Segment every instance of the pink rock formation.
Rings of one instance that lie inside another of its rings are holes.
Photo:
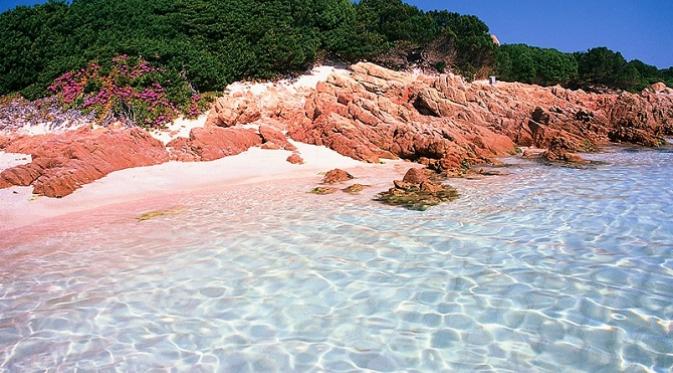
[[[239,124],[244,124],[251,123],[259,119],[261,115],[256,98],[249,92],[246,94],[236,94],[223,97],[216,100],[212,106],[206,121],[206,126],[230,127]]]
[[[587,161],[580,156],[568,150],[569,147],[564,138],[555,138],[551,143],[547,150],[540,154],[540,157],[548,161],[553,162],[569,163],[578,165],[591,163]]]
[[[161,143],[143,130],[136,128],[131,129],[105,129],[97,130],[83,129],[56,135],[51,135],[15,138],[9,142],[0,143],[0,148],[6,152],[31,154],[33,158],[32,163],[8,169],[0,173],[0,188],[16,185],[25,186],[34,185],[34,193],[50,197],[62,197],[68,195],[81,186],[103,177],[111,172],[127,168],[153,165],[168,161],[168,154]]]
[[[400,158],[416,161],[448,174],[461,174],[469,165],[493,162],[495,157],[514,153],[516,145],[547,148],[554,139],[562,138],[570,151],[590,151],[611,141],[623,141],[652,146],[660,143],[664,135],[673,133],[673,96],[646,91],[640,94],[625,93],[600,95],[554,87],[547,88],[516,83],[500,83],[494,86],[481,82],[467,83],[460,77],[452,75],[430,76],[396,72],[368,63],[360,63],[353,66],[351,76],[332,75],[325,83],[320,83],[306,102],[304,116],[288,124],[288,134],[295,140],[329,147],[346,156],[369,162],[377,162],[382,158]]]
[[[192,129],[189,139],[181,138],[172,141],[166,145],[170,153],[170,159],[180,161],[210,161],[233,155],[239,154],[251,148],[262,144],[262,138],[254,130],[237,128],[205,127]]]
[[[296,147],[290,143],[284,134],[279,130],[266,124],[262,124],[259,128],[259,132],[261,136],[264,143],[263,147],[269,149],[281,149],[291,151],[297,151]]]
[[[416,184],[420,184],[429,180],[429,177],[424,169],[412,168],[407,171],[402,181],[407,183]]]
[[[183,161],[208,161],[240,153],[254,146],[295,151],[283,133],[298,141],[326,146],[346,156],[369,162],[398,158],[415,161],[449,175],[462,175],[472,165],[497,162],[497,157],[515,153],[516,145],[548,149],[542,156],[550,160],[582,162],[573,152],[594,150],[611,141],[657,146],[663,143],[665,136],[673,135],[673,90],[657,83],[638,94],[628,93],[595,94],[554,87],[546,88],[516,83],[499,83],[493,86],[481,81],[470,83],[455,75],[430,75],[396,72],[368,63],[352,65],[352,74],[333,74],[312,91],[293,94],[270,87],[264,96],[235,93],[217,100],[209,114],[206,127],[193,129],[189,138],[179,138],[164,146],[141,129],[84,129],[57,135],[12,138],[0,137],[0,149],[9,152],[32,154],[32,164],[12,168],[0,173],[0,188],[15,185],[34,185],[36,193],[54,197],[65,196],[83,185],[119,169],[163,163],[169,159]],[[257,130],[235,126],[266,123]],[[301,157],[294,153],[287,161],[299,162]]]

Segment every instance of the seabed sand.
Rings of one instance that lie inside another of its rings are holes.
[[[305,162],[303,165],[293,165],[285,160],[292,152],[280,150],[265,150],[258,148],[253,148],[241,154],[209,162],[170,162],[153,166],[127,169],[111,173],[103,178],[76,190],[73,194],[59,199],[33,196],[31,187],[14,187],[0,190],[0,235],[9,231],[35,224],[43,220],[70,214],[98,209],[102,207],[169,197],[173,195],[227,187],[231,186],[294,179],[306,179],[307,188],[314,186],[321,181],[322,173],[338,167],[356,173],[365,174],[404,168],[396,166],[402,161],[392,161],[385,164],[366,164],[341,155],[325,147],[293,142],[300,152]],[[6,154],[0,155],[0,169],[28,162],[30,156]]]

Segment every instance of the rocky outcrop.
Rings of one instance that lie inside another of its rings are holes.
[[[501,83],[490,85],[484,82],[467,83],[462,78],[452,75],[431,76],[396,72],[368,63],[360,63],[353,66],[351,76],[336,75],[319,84],[313,94],[306,100],[303,117],[288,123],[289,136],[298,141],[327,146],[346,156],[369,162],[378,162],[383,158],[400,158],[415,161],[448,175],[462,175],[470,165],[493,162],[496,157],[513,154],[517,146],[548,148],[555,139],[563,139],[567,152],[592,151],[611,141],[622,141],[651,146],[660,144],[664,136],[673,134],[673,95],[658,85],[640,94],[595,94],[555,87],[546,88],[516,83]]]
[[[33,186],[36,194],[51,197],[62,197],[71,193],[83,185],[103,177],[111,172],[127,168],[153,165],[168,161],[168,154],[161,143],[139,128],[125,129],[109,129],[91,130],[87,128],[62,134],[15,138],[1,149],[7,152],[29,154],[33,157],[31,163],[4,170],[0,175],[0,188],[12,186]]]
[[[452,187],[432,180],[432,174],[426,169],[413,168],[408,170],[403,179],[394,181],[394,187],[385,192],[380,193],[377,197],[376,200],[389,205],[405,207],[409,209],[423,211],[438,204],[454,200],[458,198],[458,192]]]
[[[240,154],[252,147],[257,146],[262,144],[262,137],[253,130],[249,129],[235,128],[204,127],[192,129],[189,138],[179,138],[170,142],[166,146],[170,154],[170,159],[178,161],[210,161],[219,159],[228,156]]]
[[[624,142],[653,147],[664,144],[664,137],[673,135],[673,96],[665,93],[668,89],[659,86],[655,84],[648,90],[639,95],[628,93],[623,93],[616,98],[614,103],[609,109],[609,115],[612,125],[608,135],[612,141]]]
[[[261,118],[261,113],[257,103],[257,99],[250,93],[246,94],[236,94],[223,97],[216,100],[213,104],[206,120],[206,126],[232,127],[238,124],[244,124],[251,123]]]
[[[585,162],[574,153],[596,150],[609,142],[625,142],[649,146],[662,145],[665,137],[673,135],[673,90],[657,83],[640,93],[590,93],[555,87],[546,88],[518,83],[500,83],[493,85],[480,81],[469,83],[454,75],[433,75],[392,71],[370,63],[352,65],[350,73],[336,72],[312,89],[293,90],[269,84],[264,93],[232,93],[214,102],[205,127],[192,129],[189,138],[179,138],[164,146],[140,128],[81,129],[73,131],[71,126],[61,126],[65,133],[28,137],[16,137],[18,131],[12,127],[8,136],[0,137],[0,150],[33,155],[33,163],[6,170],[0,174],[0,188],[15,185],[33,185],[36,193],[56,197],[67,195],[82,185],[120,169],[161,163],[168,160],[187,161],[208,161],[241,153],[254,146],[293,151],[287,162],[299,164],[303,161],[288,138],[307,143],[326,146],[348,157],[372,163],[399,158],[416,162],[449,176],[463,176],[473,165],[497,163],[497,157],[515,154],[518,146],[544,149],[539,152],[527,151],[527,156],[542,158],[550,162],[579,163]],[[401,180],[396,194],[408,189],[431,193],[434,185]],[[351,179],[336,171],[325,182],[340,182]]]
[[[262,138],[263,142],[263,148],[268,149],[281,149],[291,151],[296,151],[297,149],[294,145],[290,143],[284,134],[279,130],[275,128],[268,125],[262,124],[259,128],[259,133]]]

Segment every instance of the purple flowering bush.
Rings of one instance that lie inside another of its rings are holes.
[[[175,71],[157,68],[140,58],[132,58],[121,54],[105,65],[91,63],[84,69],[64,73],[50,85],[49,89],[56,97],[64,110],[73,109],[80,110],[86,114],[93,113],[98,123],[104,125],[116,120],[120,120],[141,126],[154,128],[161,127],[182,115],[189,117],[196,117],[206,110],[213,99],[213,95],[201,95],[195,92],[182,74]]]

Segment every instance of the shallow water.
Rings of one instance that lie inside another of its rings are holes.
[[[610,163],[586,170],[542,166],[524,162],[502,170],[511,174],[474,181],[452,180],[462,193],[460,200],[422,213],[383,206],[369,199],[390,180],[364,180],[379,185],[360,196],[345,195],[317,196],[306,194],[307,183],[245,186],[207,196],[196,196],[175,200],[169,214],[140,222],[132,215],[120,213],[98,216],[88,228],[69,228],[49,238],[0,250],[0,371],[81,370],[270,372],[311,371],[447,371],[562,372],[671,371],[673,363],[673,153],[664,151],[617,151],[593,157]]]

